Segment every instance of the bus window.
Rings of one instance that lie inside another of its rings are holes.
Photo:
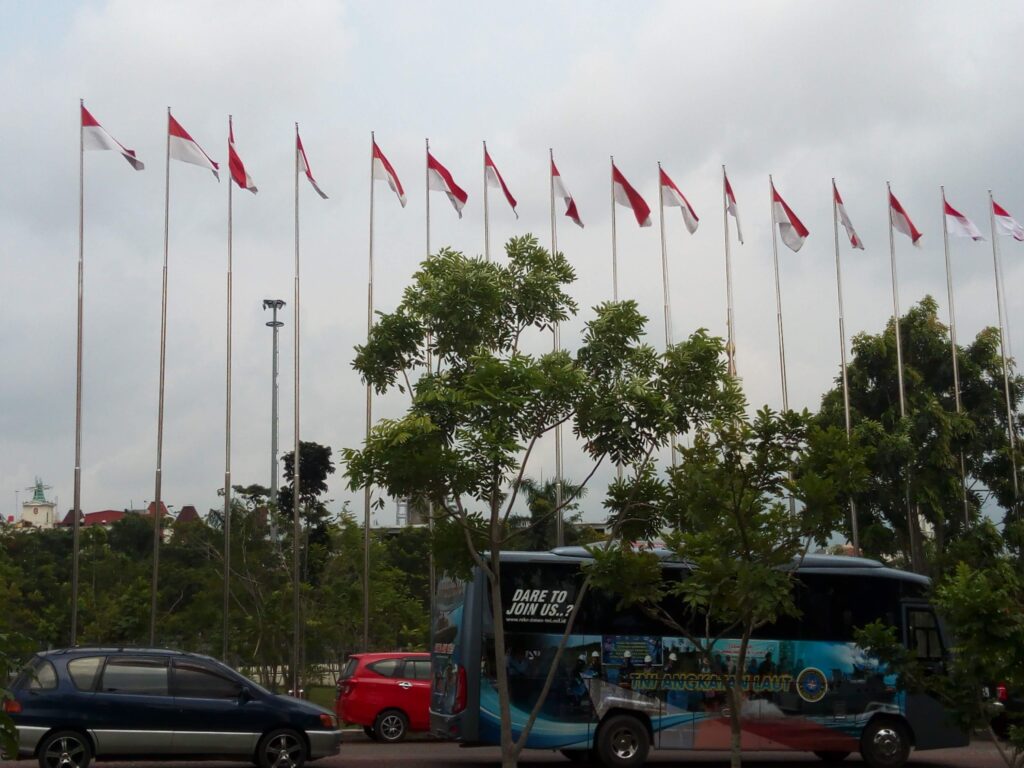
[[[941,662],[944,656],[935,615],[931,610],[914,608],[907,608],[907,635],[909,648],[915,655],[917,659],[923,662]]]

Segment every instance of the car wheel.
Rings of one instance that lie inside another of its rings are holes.
[[[844,761],[850,754],[850,752],[844,751],[815,751],[814,753],[818,758],[827,763],[838,763]]]
[[[377,736],[372,726],[363,726],[363,730],[365,735],[372,740],[376,740]]]
[[[907,729],[900,722],[889,719],[872,720],[861,735],[861,755],[870,768],[900,768],[907,762],[911,749],[910,740]]]
[[[615,715],[602,724],[598,733],[596,747],[596,755],[601,764],[609,768],[633,768],[641,765],[645,762],[650,746],[650,740],[647,729],[639,719],[630,715]]]
[[[87,768],[92,758],[92,752],[90,744],[86,737],[79,733],[71,731],[61,731],[52,734],[44,740],[38,751],[39,768]]]
[[[591,758],[591,751],[587,749],[560,749],[561,754],[574,764],[585,764],[590,762]]]
[[[375,720],[374,730],[378,741],[390,743],[395,743],[404,739],[408,730],[408,719],[404,713],[398,710],[392,709],[380,713]]]
[[[257,753],[257,763],[260,768],[301,768],[306,760],[307,752],[304,740],[300,734],[290,729],[279,729],[266,734],[260,741]]]

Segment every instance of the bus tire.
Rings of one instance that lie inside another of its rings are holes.
[[[597,760],[607,768],[634,768],[645,763],[650,747],[650,739],[646,725],[636,717],[626,714],[618,714],[610,717],[602,724],[598,732],[595,749]]]
[[[823,761],[830,764],[843,762],[851,753],[847,751],[815,751],[813,754]]]
[[[869,768],[902,768],[909,757],[911,749],[911,742],[907,728],[897,720],[888,718],[877,718],[868,723],[861,736],[861,755]]]

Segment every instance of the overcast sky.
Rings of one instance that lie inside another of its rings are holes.
[[[701,227],[691,237],[673,208],[667,219],[675,339],[701,326],[725,334],[725,295],[720,166],[726,162],[740,208],[746,244],[733,246],[738,364],[751,404],[781,405],[767,174],[812,233],[798,255],[779,247],[791,406],[815,409],[839,370],[830,180],[834,175],[867,250],[843,252],[847,332],[878,331],[892,312],[885,188],[887,179],[925,237],[919,251],[896,235],[902,310],[930,292],[947,314],[939,188],[988,235],[986,191],[1024,221],[1021,151],[1024,7],[1014,2],[932,3],[850,2],[619,3],[261,2],[0,2],[0,169],[0,274],[5,296],[0,312],[0,509],[9,515],[38,474],[66,511],[73,496],[79,100],[148,166],[139,174],[113,153],[88,152],[85,159],[85,322],[83,510],[140,506],[154,495],[166,106],[214,159],[226,163],[227,114],[234,114],[237,146],[260,193],[235,192],[233,483],[269,482],[271,336],[262,299],[286,299],[281,351],[281,446],[292,445],[293,123],[299,121],[310,164],[329,201],[302,186],[302,437],[336,448],[361,444],[364,392],[351,367],[353,346],[365,338],[369,187],[369,132],[373,129],[408,190],[404,211],[384,183],[376,191],[377,308],[391,310],[424,253],[423,139],[470,195],[462,220],[434,193],[432,244],[483,252],[481,139],[520,202],[518,222],[498,196],[491,194],[492,249],[514,234],[533,232],[549,242],[547,155],[549,146],[587,226],[583,231],[561,218],[558,243],[581,275],[573,291],[583,310],[561,335],[572,348],[592,307],[612,294],[608,155],[655,208],[659,159],[697,210]],[[167,380],[163,497],[174,506],[216,507],[224,469],[226,183],[193,166],[172,162]],[[619,208],[619,291],[649,315],[649,342],[663,346],[659,227],[641,229]],[[965,342],[997,319],[990,243],[951,242],[959,337]],[[1022,246],[1002,240],[1011,331],[1024,343]],[[609,470],[598,475],[585,505],[589,518],[599,518]],[[589,464],[572,442],[565,453],[568,477],[580,480]],[[348,498],[360,515],[362,500],[347,493],[340,469],[330,484],[335,510]],[[377,404],[378,415],[399,415],[404,401],[396,397]],[[550,444],[530,475],[553,475]],[[395,522],[391,504],[376,522]]]

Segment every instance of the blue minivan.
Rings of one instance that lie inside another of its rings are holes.
[[[37,758],[40,768],[86,768],[94,757],[108,759],[245,759],[263,768],[300,768],[307,761],[339,753],[341,735],[337,718],[331,711],[299,699],[272,694],[226,665],[208,656],[160,649],[97,648],[74,648],[37,653],[10,686],[13,698],[3,704],[18,730],[19,758]]]

